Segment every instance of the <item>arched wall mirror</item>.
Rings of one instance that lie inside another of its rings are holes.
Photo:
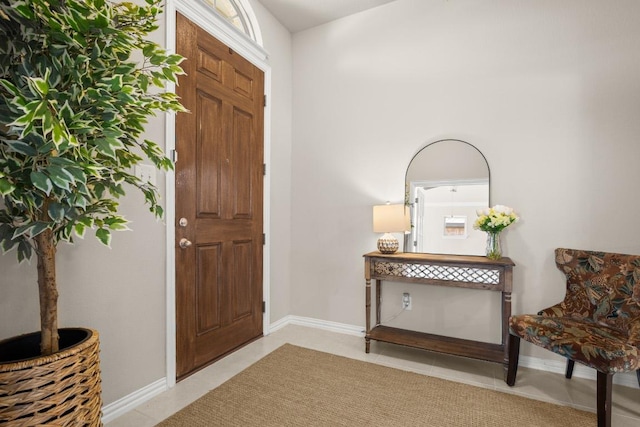
[[[411,252],[468,255],[485,255],[486,236],[484,232],[472,228],[476,218],[476,210],[490,206],[490,172],[488,162],[482,153],[470,143],[454,139],[444,139],[429,144],[423,148],[413,157],[408,166],[405,179],[407,203],[411,210],[411,232],[405,235],[404,252]]]

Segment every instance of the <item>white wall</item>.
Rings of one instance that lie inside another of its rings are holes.
[[[267,238],[271,253],[270,268],[271,291],[270,298],[270,322],[272,323],[290,314],[290,293],[291,281],[290,276],[291,254],[291,174],[292,112],[292,41],[291,34],[257,1],[251,0],[251,4],[260,24],[265,48],[269,55],[269,63],[272,68],[272,92],[270,101],[271,107],[271,157],[269,161],[267,178],[270,182],[270,228]]]
[[[401,0],[293,35],[294,78],[292,176],[292,314],[363,326],[364,322],[363,254],[374,250],[377,237],[371,230],[371,205],[403,200],[404,172],[413,154],[427,143],[444,138],[460,138],[473,144],[484,153],[491,169],[492,202],[513,206],[523,219],[502,235],[506,254],[515,261],[513,313],[533,312],[559,301],[564,295],[564,279],[553,263],[553,249],[560,246],[640,254],[640,221],[625,221],[625,227],[615,226],[616,217],[627,217],[640,210],[640,200],[635,195],[635,186],[640,180],[640,143],[640,52],[635,41],[640,40],[640,29],[634,17],[640,16],[640,1],[624,0],[611,3],[594,0],[475,1],[471,0],[426,1]],[[431,328],[458,336],[495,337],[497,324],[500,306],[492,295],[474,295],[472,291],[415,286],[408,288],[388,286],[382,313],[393,314],[400,305],[399,293],[409,289],[414,297],[412,312],[403,314],[396,321],[419,330]],[[523,354],[551,357],[524,345]]]
[[[121,211],[131,222],[132,232],[115,233],[110,250],[88,236],[73,246],[60,244],[58,258],[58,271],[60,327],[82,326],[96,328],[101,333],[101,357],[103,402],[109,404],[154,382],[165,377],[166,359],[165,343],[166,287],[165,267],[166,259],[165,224],[156,221],[143,203],[143,198],[132,190],[121,202]],[[291,36],[260,4],[253,2],[261,26],[265,48],[271,54],[269,59],[273,74],[271,139],[272,143],[269,175],[272,185],[271,198],[271,261],[272,319],[279,319],[289,313],[290,201],[291,105]],[[0,339],[39,330],[39,322],[35,259],[29,264],[18,265],[13,252],[0,257]],[[150,121],[146,137],[164,146],[164,116]],[[156,41],[164,45],[164,26],[154,35]],[[164,175],[158,174],[158,184],[164,196]]]

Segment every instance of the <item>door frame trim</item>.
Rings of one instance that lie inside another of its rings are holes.
[[[268,56],[265,50],[202,3],[191,0],[167,0],[165,9],[166,19],[166,49],[171,53],[175,52],[176,40],[176,11],[180,13],[224,43],[264,72],[264,89],[267,99],[271,99],[271,68],[268,62]],[[169,170],[166,174],[165,195],[166,246],[166,377],[168,389],[176,385],[176,323],[175,242],[175,172]],[[268,336],[270,325],[270,190],[271,129],[271,104],[269,101],[265,107],[263,125],[264,162],[267,166],[267,173],[264,177],[263,202],[263,228],[266,238],[263,250],[263,301],[265,301],[265,311],[263,315],[263,334]],[[173,114],[167,114],[165,125],[165,151],[170,154],[175,148],[175,122]],[[262,40],[257,20],[251,8],[242,2],[251,21],[258,41]],[[175,85],[167,85],[167,91],[175,92]]]

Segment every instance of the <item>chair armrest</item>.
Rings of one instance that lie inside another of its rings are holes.
[[[567,297],[561,302],[539,311],[538,315],[557,317],[593,318],[594,308],[588,300],[587,298],[581,298],[575,294],[570,297]]]
[[[564,317],[568,314],[567,313],[564,306],[564,301],[559,303],[539,311],[537,314],[540,315],[544,316],[557,317]]]

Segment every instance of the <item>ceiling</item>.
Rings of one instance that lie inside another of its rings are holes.
[[[389,3],[396,0],[257,0],[267,9],[292,33],[300,31],[320,25],[346,16]]]

